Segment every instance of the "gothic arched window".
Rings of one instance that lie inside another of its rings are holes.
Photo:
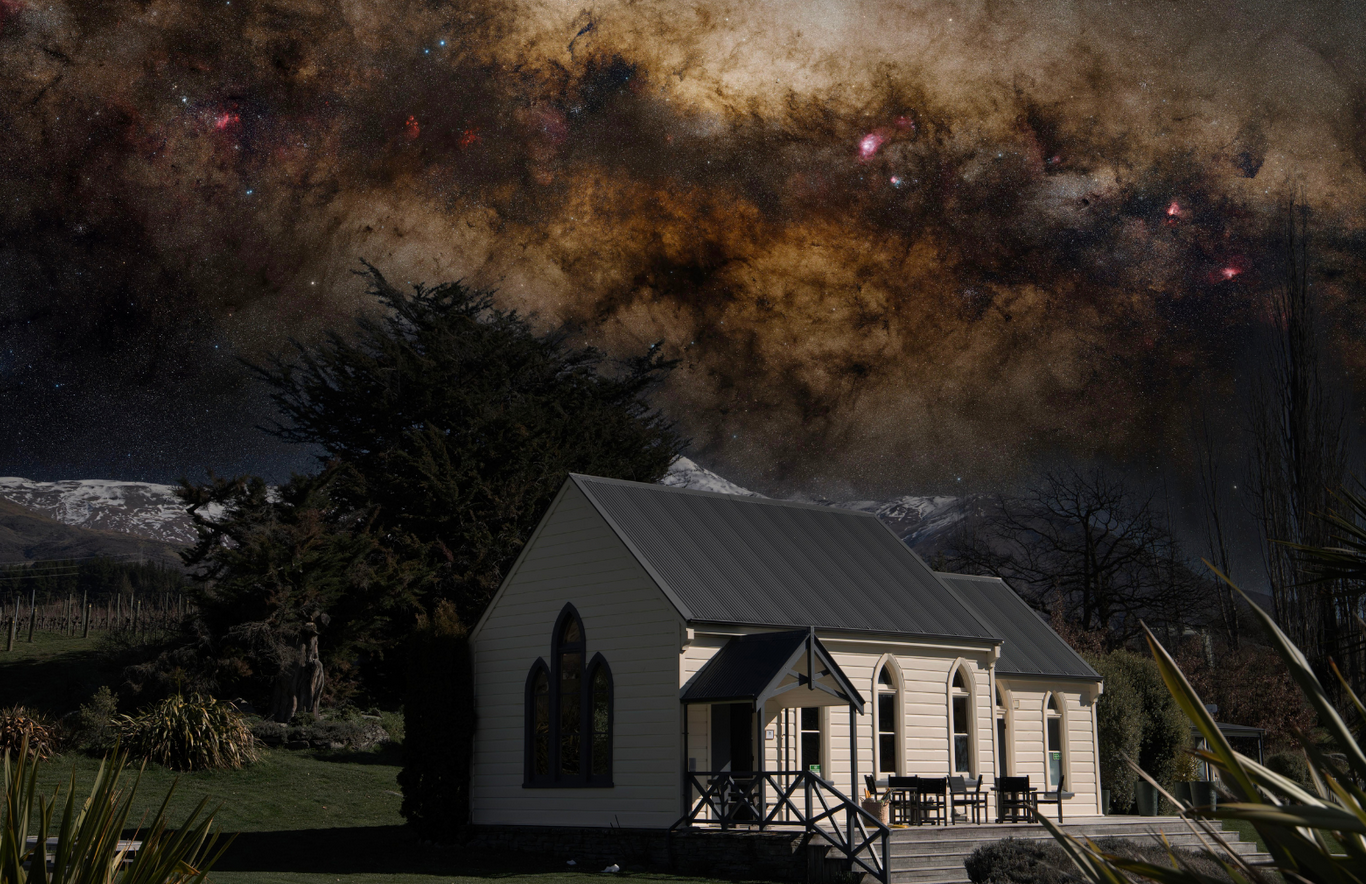
[[[600,653],[585,667],[587,642],[582,622],[573,606],[567,604],[560,614],[551,637],[550,666],[540,658],[533,664],[526,683],[524,784],[528,786],[612,786],[613,683],[610,668]]]

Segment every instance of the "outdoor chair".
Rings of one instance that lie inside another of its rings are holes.
[[[920,777],[888,776],[888,789],[892,791],[889,817],[891,822],[909,825],[919,825],[921,821],[919,810],[919,801],[918,792],[920,784]]]
[[[952,820],[948,813],[947,790],[947,778],[923,778],[919,779],[919,798],[918,807],[921,824],[944,824]]]
[[[997,814],[996,822],[1033,822],[1037,814],[1035,790],[1030,788],[1028,775],[1017,777],[999,777],[992,791],[996,794]]]
[[[1063,800],[1074,797],[1074,793],[1065,791],[1065,777],[1060,777],[1059,788],[1053,791],[1045,791],[1035,797],[1035,809],[1037,813],[1037,804],[1054,803],[1058,809],[1058,820],[1060,824],[1063,820]]]
[[[875,776],[868,773],[865,777],[866,788],[871,798],[878,799],[878,789]]]
[[[963,808],[965,822],[970,811],[973,823],[981,824],[988,797],[981,793],[981,787],[982,777],[976,779],[970,791],[967,780],[964,776],[953,776],[948,778],[948,786],[950,794],[950,819],[954,818],[957,808]]]

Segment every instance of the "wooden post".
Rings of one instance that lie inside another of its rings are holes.
[[[121,589],[115,596],[115,629],[121,629],[122,623],[122,607],[121,603],[122,599]]]
[[[16,626],[16,618],[10,618],[8,626],[6,648],[6,652],[12,651],[15,638]]]
[[[88,602],[88,591],[83,591],[82,598],[82,638],[88,638],[89,634],[90,618],[90,606]]]
[[[31,591],[31,599],[30,606],[31,610],[29,623],[28,642],[33,644],[36,624],[36,589]]]
[[[69,636],[71,632],[73,601],[72,595],[68,593],[66,602],[63,628],[63,632]]]

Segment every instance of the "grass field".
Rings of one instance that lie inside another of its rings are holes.
[[[242,771],[175,774],[157,765],[147,764],[138,781],[132,820],[150,819],[174,784],[169,816],[173,825],[181,824],[202,798],[219,807],[215,828],[238,835],[211,879],[222,884],[427,884],[497,880],[502,884],[584,884],[613,876],[663,884],[699,884],[708,880],[640,872],[627,868],[619,876],[566,871],[565,858],[495,855],[421,844],[406,828],[399,812],[401,797],[397,781],[401,752],[394,746],[378,752],[347,752],[264,750],[261,761]],[[0,709],[19,702],[55,716],[76,709],[111,673],[101,673],[97,640],[38,633],[31,645],[24,634],[8,654],[0,636]],[[43,763],[38,784],[43,792],[66,791],[74,773],[78,797],[87,793],[100,761],[72,753]],[[133,785],[134,770],[125,785]]]
[[[260,762],[242,771],[177,774],[149,764],[138,783],[133,817],[151,816],[174,783],[170,820],[178,825],[203,797],[222,805],[216,816],[217,829],[239,833],[211,880],[227,884],[323,884],[330,881],[351,884],[424,884],[497,879],[504,884],[581,884],[606,877],[599,872],[567,872],[562,858],[492,855],[421,844],[403,825],[396,777],[399,769],[396,750],[373,753],[293,752],[277,749],[264,751]],[[92,780],[100,762],[80,755],[67,755],[44,763],[39,781],[42,791],[65,790],[74,771],[80,796]],[[672,884],[707,880],[625,870],[621,877]]]

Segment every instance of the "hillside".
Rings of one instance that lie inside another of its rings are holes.
[[[30,561],[103,557],[161,562],[173,565],[180,565],[176,546],[165,542],[136,537],[115,531],[98,530],[67,525],[6,499],[0,498],[0,564],[22,563]]]

